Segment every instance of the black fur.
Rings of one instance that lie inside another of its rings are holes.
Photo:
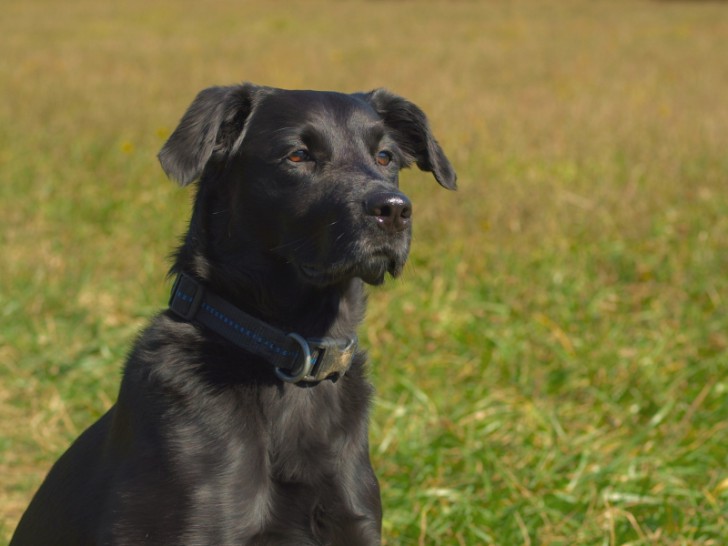
[[[142,332],[126,363],[117,403],[76,441],[53,467],[17,527],[12,545],[228,545],[371,545],[380,543],[381,513],[378,483],[369,461],[366,418],[372,389],[364,376],[364,354],[358,353],[349,372],[336,382],[326,381],[308,388],[280,382],[268,365],[211,332],[164,311]],[[446,188],[455,188],[455,173],[433,136],[420,108],[384,90],[352,95],[306,91],[286,91],[247,84],[207,89],[198,95],[158,156],[166,173],[184,185],[200,180],[189,228],[171,270],[186,273],[241,309],[285,331],[308,337],[344,337],[353,335],[365,311],[364,283],[381,284],[387,272],[397,276],[404,264],[410,247],[410,203],[398,189],[398,170],[414,162]]]

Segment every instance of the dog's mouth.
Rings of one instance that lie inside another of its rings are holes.
[[[385,252],[377,252],[363,260],[351,262],[343,262],[325,265],[308,263],[299,265],[298,269],[301,275],[307,282],[320,286],[324,286],[358,277],[368,284],[373,285],[380,285],[384,282],[387,272],[395,279],[402,271],[404,264],[404,260]]]

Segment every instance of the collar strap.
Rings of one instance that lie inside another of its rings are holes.
[[[210,291],[192,278],[181,272],[175,280],[169,303],[170,310],[185,321],[201,324],[244,350],[263,358],[273,366],[277,377],[283,381],[293,383],[317,383],[326,379],[335,381],[349,369],[357,347],[357,337],[338,339],[326,337],[306,339],[295,333],[286,333],[249,315]]]

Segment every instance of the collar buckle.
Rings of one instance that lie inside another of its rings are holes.
[[[301,350],[295,367],[291,371],[275,367],[276,376],[283,381],[293,383],[318,383],[327,379],[335,382],[348,371],[357,347],[357,336],[343,340],[331,338],[312,338],[307,340],[294,333],[289,333],[288,336],[299,344]]]

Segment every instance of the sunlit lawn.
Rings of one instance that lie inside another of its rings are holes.
[[[404,277],[370,292],[370,307],[360,336],[369,353],[377,397],[371,424],[372,457],[383,487],[385,544],[720,545],[728,534],[728,76],[728,6],[719,2],[297,2],[65,2],[31,0],[4,6],[0,32],[0,538],[7,538],[50,464],[115,399],[122,362],[137,331],[166,303],[168,255],[186,224],[191,193],[165,180],[154,155],[198,89],[245,80],[276,86],[357,91],[384,85],[422,105],[459,173],[460,192],[448,193],[417,171],[404,173],[402,185],[415,204],[415,242]]]

